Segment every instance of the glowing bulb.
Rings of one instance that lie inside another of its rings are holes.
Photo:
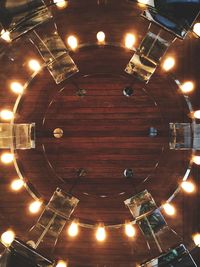
[[[0,116],[2,120],[4,120],[8,121],[14,118],[14,115],[12,111],[8,110],[3,110],[0,112]]]
[[[7,42],[11,42],[10,33],[9,31],[6,31],[3,29],[0,34],[0,37]]]
[[[15,93],[18,94],[22,94],[24,89],[23,88],[22,84],[21,84],[18,82],[12,82],[10,85],[11,90]]]
[[[96,232],[96,238],[99,242],[103,242],[106,238],[106,234],[105,229],[103,226],[99,226]]]
[[[19,179],[14,180],[11,184],[11,189],[14,191],[19,191],[21,189],[23,189],[21,188],[25,185],[24,184],[23,180]]]
[[[97,34],[97,39],[99,43],[104,43],[105,41],[105,33],[103,31],[99,31]]]
[[[183,181],[181,184],[182,189],[186,192],[189,193],[193,193],[195,190],[195,185],[191,182],[187,181]]]
[[[193,28],[193,30],[200,38],[200,23],[196,23]]]
[[[175,215],[176,212],[174,206],[168,203],[167,203],[163,205],[163,207],[167,215],[171,216]]]
[[[68,232],[69,236],[73,237],[77,236],[78,232],[78,223],[74,222],[72,222],[68,229]]]
[[[29,207],[29,211],[34,214],[35,213],[36,213],[40,210],[42,203],[41,201],[35,201],[31,203]]]
[[[14,155],[10,153],[3,153],[1,156],[1,160],[4,164],[8,164],[12,162],[14,158]]]
[[[11,230],[9,230],[5,232],[1,235],[1,242],[6,246],[10,246],[13,241],[15,238],[15,233]]]
[[[193,113],[193,114],[196,119],[200,119],[200,110],[198,110]]]
[[[186,81],[188,82],[184,82],[180,87],[181,91],[184,93],[188,93],[192,91],[193,91],[194,87],[194,83],[190,81]]]
[[[200,165],[200,156],[194,156],[193,155],[192,160],[195,164]]]
[[[65,261],[61,260],[59,261],[58,262],[56,266],[57,267],[67,267],[67,263]]]
[[[37,72],[41,70],[41,66],[39,62],[37,60],[33,59],[31,59],[28,64],[29,68],[34,71]]]
[[[125,226],[125,232],[128,237],[134,237],[135,235],[135,229],[131,223],[126,223]]]
[[[76,37],[74,36],[69,36],[67,40],[68,44],[71,48],[71,49],[75,50],[78,46],[78,41]]]
[[[169,57],[167,58],[166,58],[162,66],[165,71],[168,71],[174,67],[175,63],[175,59],[173,57]]]
[[[126,48],[131,49],[133,46],[136,40],[135,36],[133,34],[129,33],[127,34],[126,35],[125,40],[125,44]]]
[[[148,4],[149,0],[138,0],[139,3],[144,4]]]
[[[63,0],[55,0],[53,1],[59,9],[63,9],[63,8],[67,7],[68,3],[67,1]]]
[[[200,247],[200,233],[196,233],[198,234],[193,235],[193,240],[196,246]]]

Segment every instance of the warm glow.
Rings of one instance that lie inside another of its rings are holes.
[[[21,179],[18,179],[14,180],[11,184],[11,189],[14,191],[18,191],[23,188],[24,184],[23,180]]]
[[[144,4],[148,4],[149,0],[138,0],[139,3]]]
[[[196,233],[198,234],[193,235],[193,240],[196,246],[200,247],[200,233]]]
[[[183,181],[181,184],[182,189],[186,192],[189,193],[193,193],[195,190],[195,185],[191,182],[187,181]]]
[[[106,234],[105,229],[103,226],[99,226],[96,232],[96,238],[99,242],[103,242],[106,238]]]
[[[193,114],[196,119],[200,119],[200,110],[198,110],[193,113]]]
[[[4,164],[8,164],[12,162],[14,158],[14,155],[10,153],[3,153],[1,156],[1,160]]]
[[[78,231],[79,231],[78,227],[78,223],[74,222],[72,222],[68,229],[68,232],[69,236],[74,237],[78,235]]]
[[[135,229],[131,223],[126,223],[125,226],[125,232],[128,237],[134,237],[135,235]]]
[[[184,82],[180,87],[181,91],[184,93],[188,93],[192,91],[193,91],[194,87],[194,83],[190,81],[186,81],[188,82]]]
[[[41,70],[41,66],[39,62],[37,60],[33,59],[31,59],[28,63],[29,68],[34,71],[37,72]]]
[[[200,156],[194,156],[193,155],[192,160],[195,164],[200,165]]]
[[[200,38],[200,23],[196,23],[193,28],[193,30]]]
[[[56,266],[57,267],[67,267],[67,263],[65,261],[61,260],[59,261],[58,262]]]
[[[3,29],[0,34],[1,38],[7,42],[11,42],[10,33],[9,31],[6,31]]]
[[[15,93],[18,94],[22,94],[24,89],[23,88],[22,84],[21,84],[18,82],[12,82],[10,85],[11,90]]]
[[[175,63],[175,59],[173,57],[169,57],[167,58],[166,58],[162,66],[165,71],[168,71],[174,67]]]
[[[75,50],[78,46],[78,41],[76,37],[74,36],[69,36],[67,40],[68,45],[72,48],[71,49]]]
[[[135,43],[136,40],[134,35],[130,33],[128,33],[125,38],[125,44],[126,48],[131,49]]]
[[[32,213],[36,213],[40,210],[42,203],[41,201],[35,201],[31,203],[29,207],[29,211]]]
[[[171,216],[175,215],[176,212],[174,206],[168,203],[167,203],[163,205],[163,207],[167,215]]]
[[[53,1],[59,9],[62,9],[68,6],[68,2],[64,0],[53,0]]]
[[[11,230],[9,230],[5,232],[1,235],[1,242],[6,246],[10,246],[13,241],[15,238],[15,233]]]
[[[99,43],[104,43],[105,41],[105,33],[103,31],[99,31],[97,34],[97,39]]]
[[[0,116],[2,120],[4,120],[8,121],[14,118],[14,115],[12,111],[8,110],[3,110],[0,112]]]

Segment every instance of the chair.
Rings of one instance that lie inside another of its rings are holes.
[[[14,124],[4,123],[0,123],[0,148],[7,149],[7,148],[11,148],[12,146],[16,149],[28,149],[35,148],[35,123],[27,124]]]

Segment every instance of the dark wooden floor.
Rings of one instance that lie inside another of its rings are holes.
[[[125,74],[123,70],[133,53],[122,48],[110,46],[103,47],[91,46],[70,54],[80,69],[80,73],[60,85],[56,85],[47,70],[43,70],[30,85],[21,100],[15,122],[36,122],[36,150],[17,151],[17,161],[23,174],[37,189],[44,199],[48,201],[57,186],[68,192],[73,187],[72,194],[79,198],[80,202],[74,214],[82,222],[88,221],[95,224],[102,221],[106,224],[113,223],[123,223],[132,216],[122,201],[147,188],[159,205],[172,194],[184,174],[191,156],[191,151],[169,151],[169,122],[189,122],[187,105],[174,83],[159,69],[147,86]],[[67,34],[76,33],[81,43],[94,43],[97,31],[104,30],[109,42],[122,42],[124,34],[129,30],[137,33],[137,46],[147,28],[146,22],[139,18],[140,9],[125,1],[108,1],[106,6],[102,0],[98,6],[96,1],[70,1],[67,11],[57,11],[53,9],[61,36],[65,39]],[[142,235],[137,228],[137,237],[133,240],[128,240],[121,229],[108,230],[108,237],[105,243],[98,244],[91,229],[81,228],[79,236],[72,240],[63,232],[56,248],[54,257],[68,259],[70,267],[84,267],[88,266],[109,267],[117,266],[130,267],[158,254],[154,247],[150,252]],[[28,230],[38,218],[29,215],[27,207],[31,199],[27,193],[14,194],[9,191],[9,182],[17,176],[14,167],[5,166],[0,163],[1,170],[0,197],[0,231],[3,232],[8,226],[13,227],[20,238],[26,240]],[[20,40],[7,54],[16,59],[13,63],[5,57],[0,61],[1,66],[5,65],[0,74],[0,87],[0,102],[2,108],[13,106],[16,97],[7,90],[10,79],[20,78],[24,82],[30,75],[25,65],[29,57],[39,58],[36,50],[25,40]],[[175,199],[174,204],[178,210],[175,218],[166,217],[169,226],[177,232],[188,247],[192,248],[191,234],[199,230],[200,220],[198,210],[199,192],[193,196],[187,196],[182,193]],[[199,40],[189,38],[183,42],[177,41],[168,53],[176,55],[177,63],[176,72],[180,80],[191,79],[195,80],[197,90],[191,96],[194,107],[199,108],[199,80]],[[171,235],[163,241],[166,248],[180,242],[179,238]],[[134,95],[128,98],[123,95],[123,88],[130,85],[134,88]],[[57,139],[53,136],[53,130],[60,127],[64,132],[63,138]],[[193,168],[192,173],[194,181],[199,185],[199,168]],[[125,178],[123,174],[126,168],[131,168],[134,174],[132,178]],[[150,127],[155,127],[158,131],[157,137],[149,137],[148,132]],[[86,175],[77,181],[78,169],[85,169]],[[79,89],[85,89],[85,96],[81,97],[76,94]],[[48,252],[48,244],[43,244],[43,251]],[[27,48],[27,53],[23,53],[24,44]]]

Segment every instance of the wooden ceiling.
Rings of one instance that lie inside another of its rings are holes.
[[[68,7],[63,10],[52,9],[59,32],[65,42],[68,35],[74,34],[78,37],[80,44],[90,44],[85,46],[70,54],[81,72],[57,86],[45,68],[30,84],[19,105],[15,121],[19,123],[36,122],[36,150],[17,150],[17,161],[24,176],[33,184],[44,199],[48,201],[58,186],[67,192],[73,187],[72,194],[81,200],[73,215],[82,222],[111,224],[122,223],[133,218],[124,204],[124,200],[138,192],[148,189],[158,205],[162,204],[174,191],[184,174],[191,156],[191,151],[179,151],[169,150],[169,122],[189,122],[188,109],[183,97],[177,90],[175,83],[159,67],[147,86],[124,73],[124,69],[134,52],[122,48],[125,32],[131,32],[137,35],[136,48],[147,31],[148,23],[140,18],[141,8],[127,1],[101,0],[69,1]],[[135,239],[128,239],[121,228],[109,230],[107,240],[102,245],[96,242],[93,229],[81,228],[79,236],[73,239],[68,237],[64,230],[51,257],[67,259],[70,267],[84,267],[88,266],[103,267],[131,267],[159,254],[154,246],[150,251],[138,227]],[[37,219],[28,213],[28,204],[33,200],[25,190],[18,194],[11,192],[9,184],[17,176],[14,166],[6,166],[0,163],[1,172],[0,195],[0,233],[10,227],[14,229],[18,236],[24,241],[28,240],[28,231]],[[35,58],[41,60],[36,50],[26,38],[22,38],[7,49],[5,56],[0,59],[0,102],[1,108],[13,108],[16,98],[9,90],[9,82],[16,79],[25,82],[31,74],[27,67],[28,59]],[[172,247],[182,240],[191,250],[192,246],[192,234],[200,230],[200,216],[198,210],[200,195],[200,190],[194,195],[190,196],[180,193],[173,203],[177,209],[176,217],[165,217],[170,227],[176,231],[178,236],[167,236],[163,242],[165,248]],[[175,56],[177,62],[174,72],[181,81],[193,79],[196,89],[190,96],[194,109],[200,108],[200,89],[199,61],[200,41],[189,35],[184,42],[177,40],[167,53]],[[96,32],[103,30],[109,43],[118,43],[118,46],[111,45],[100,47],[96,45]],[[193,167],[192,178],[200,189],[199,167]],[[131,85],[134,91],[133,96],[127,97],[123,95],[123,88]],[[52,135],[55,128],[61,128],[65,134],[58,140]],[[157,137],[149,137],[149,127],[155,127],[158,131]],[[124,169],[133,169],[133,177],[129,178],[124,177]],[[45,242],[40,249],[49,256],[49,246]],[[85,175],[77,180],[79,169],[84,169]],[[200,265],[200,254],[198,250],[194,256]],[[80,97],[77,93],[82,88],[86,94]]]

